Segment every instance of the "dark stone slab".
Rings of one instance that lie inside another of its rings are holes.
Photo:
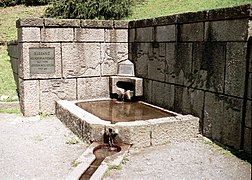
[[[246,4],[248,5],[236,6],[238,7],[225,8],[225,19],[238,18],[245,18],[250,17],[251,13],[250,15],[251,11],[251,4]]]
[[[234,43],[236,42],[232,43],[227,43],[226,65],[225,80],[225,94],[241,97],[241,99],[244,95],[244,90],[245,86],[244,81],[245,83],[246,65],[246,43],[241,42]]]
[[[180,43],[175,46],[176,50],[176,54],[175,71],[175,83],[181,85],[187,85],[188,83],[188,81],[191,75],[192,57],[192,43]]]
[[[204,96],[204,91],[200,90],[193,89],[189,88],[183,88],[182,110],[183,114],[191,114],[195,116],[200,118],[201,119],[203,118],[203,114]]]
[[[43,27],[44,25],[43,19],[39,18],[21,18],[16,21],[16,26],[17,28],[26,27]]]
[[[114,21],[112,20],[82,20],[80,21],[80,25],[81,27],[94,28],[113,28],[114,26]]]
[[[202,22],[198,23],[183,24],[179,25],[180,33],[180,41],[203,41],[204,31],[204,23]]]
[[[198,12],[191,12],[177,15],[177,22],[180,23],[184,23],[199,22],[206,21],[207,19],[207,12],[205,11],[200,11]]]
[[[218,21],[206,22],[205,25],[205,41],[247,41],[248,35],[248,20],[246,19],[236,19],[232,20],[228,20]]]
[[[166,62],[165,57],[165,43],[152,43],[152,49],[151,47],[152,52],[153,53],[149,54],[148,68],[148,78],[154,80],[156,80],[164,82],[165,80],[165,66]]]
[[[148,79],[143,79],[143,88],[144,96],[143,94],[144,100],[145,102],[152,103],[152,86],[153,82],[152,84],[153,81]]]
[[[153,34],[154,28],[152,27],[146,27],[142,28],[136,28],[136,35],[135,42],[153,42]]]
[[[170,41],[175,42],[176,40],[176,26],[174,25],[168,25],[164,26],[159,26],[155,27],[154,36],[155,41],[158,42],[168,42]]]
[[[183,113],[183,88],[185,87],[175,85],[174,88],[174,111],[178,113]]]
[[[251,128],[252,118],[252,101],[250,100],[248,100],[246,104],[246,112],[245,121],[245,125],[246,127]]]
[[[166,43],[166,60],[165,73],[166,77],[165,81],[169,83],[175,83],[175,70],[176,58],[175,54],[176,52],[175,47],[175,43]]]
[[[207,69],[204,61],[203,60],[204,51],[205,43],[203,42],[197,42],[193,43],[192,58],[192,70],[191,75],[189,78],[188,83],[189,83],[188,87],[193,88],[206,90],[207,74]]]
[[[203,124],[203,135],[204,135],[223,144],[234,148],[238,150],[240,145],[241,131],[241,127],[242,105],[242,100],[237,98],[233,98],[216,94],[206,92],[205,97],[204,119]]]
[[[251,138],[252,140],[251,135],[251,128],[249,129],[250,128],[245,128],[244,137],[244,149],[246,152],[251,154],[251,148],[252,150],[251,145]]]
[[[135,74],[137,77],[146,78],[148,77],[148,63],[150,54],[149,54],[151,50],[151,44],[149,43],[132,43],[132,60],[135,65]]]
[[[50,18],[46,18],[45,20],[44,18],[44,23],[45,27],[80,27],[80,20],[76,19],[62,19]]]
[[[201,69],[207,71],[206,84],[206,89],[212,91],[216,92],[223,93],[224,87],[225,64],[225,60],[226,44],[217,42],[215,43],[207,42],[204,44],[203,57],[201,65]]]
[[[169,16],[165,16],[159,17],[153,19],[153,25],[159,26],[168,25],[175,24],[177,20],[177,15],[173,15]]]
[[[247,94],[247,98],[251,100],[252,100],[252,73],[249,73],[248,80]]]

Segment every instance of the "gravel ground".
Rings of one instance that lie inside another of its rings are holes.
[[[186,142],[182,142],[172,143],[165,145],[141,149],[130,149],[126,163],[122,165],[122,170],[114,169],[110,170],[106,175],[104,179],[134,179],[138,180],[142,179],[146,180],[147,179],[154,180],[160,179],[183,180],[187,179],[190,180],[206,179],[225,180],[251,180],[251,164],[245,161],[240,160],[229,152],[214,144],[199,137]]]
[[[0,179],[41,179],[64,179],[73,168],[72,163],[87,149],[87,145],[83,143],[74,144],[78,139],[75,135],[62,124],[56,117],[52,117],[41,119],[39,116],[26,118],[21,116],[9,114],[0,114]]]
[[[41,120],[39,116],[26,118],[18,115],[4,114],[0,114],[0,179],[64,179],[73,168],[72,163],[86,150],[87,145],[83,143],[74,144],[77,138],[54,116]],[[180,142],[159,146],[141,149],[131,148],[127,156],[128,161],[122,165],[122,170],[114,169],[110,170],[106,175],[105,180],[112,179],[177,179],[196,179],[247,180],[251,180],[251,164],[241,160],[228,152],[210,142],[198,137],[186,142]]]

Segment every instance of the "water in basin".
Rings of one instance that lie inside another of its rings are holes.
[[[175,116],[174,114],[170,113],[154,107],[145,104],[141,102],[123,102],[112,99],[110,100],[88,101],[75,103],[75,104],[88,112],[93,114],[101,119],[108,121],[111,121],[111,123],[123,122],[127,122],[141,120],[155,119],[159,118]]]

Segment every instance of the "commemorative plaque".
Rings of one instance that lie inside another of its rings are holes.
[[[55,73],[55,48],[29,48],[29,52],[30,68],[30,74],[51,74]]]

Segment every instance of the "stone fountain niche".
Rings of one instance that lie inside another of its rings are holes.
[[[130,100],[135,99],[138,97],[144,96],[143,95],[143,79],[141,78],[135,77],[134,69],[134,65],[130,60],[126,60],[119,63],[118,66],[117,76],[111,76],[110,79],[110,93],[112,98],[115,97],[119,98],[117,99]]]
[[[88,143],[93,142],[105,142],[104,137],[110,129],[112,133],[117,133],[117,139],[113,142],[116,144],[125,144],[132,145],[136,147],[145,147],[167,143],[173,141],[184,140],[196,135],[198,133],[199,119],[190,115],[182,115],[142,101],[133,101],[143,96],[143,79],[141,78],[135,77],[134,69],[134,65],[129,59],[118,63],[118,71],[116,76],[110,76],[109,87],[111,97],[117,97],[117,99],[108,98],[73,101],[62,100],[56,102],[56,116],[63,122],[76,134],[84,141]],[[121,101],[120,97],[125,96],[123,99],[128,102]]]

